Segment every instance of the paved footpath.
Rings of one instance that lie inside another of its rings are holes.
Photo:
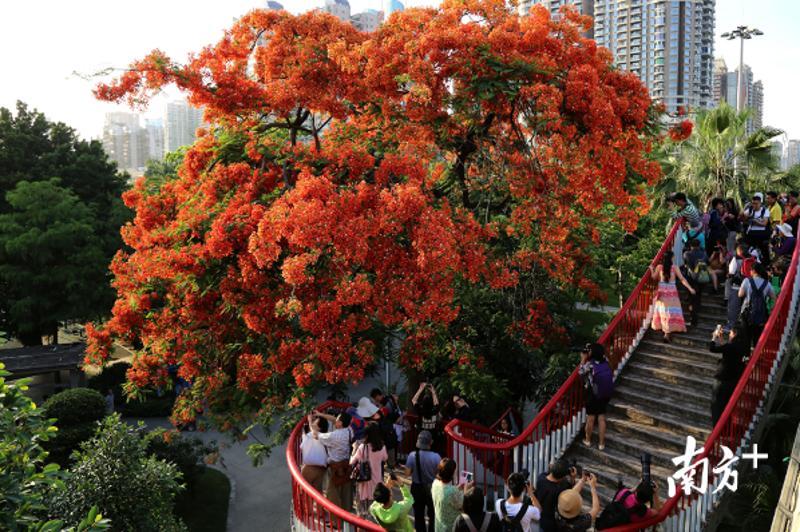
[[[260,467],[254,467],[246,452],[249,445],[256,442],[252,437],[243,442],[231,443],[230,438],[215,431],[184,433],[188,436],[194,435],[206,441],[215,440],[220,444],[221,461],[215,466],[226,474],[231,481],[232,499],[228,515],[228,532],[268,531],[273,532],[290,532],[289,518],[291,491],[290,477],[285,458],[285,445],[274,448],[269,458]],[[348,393],[351,401],[356,401],[376,386],[383,388],[384,378],[382,372],[351,388]],[[165,427],[171,426],[166,418],[151,418],[144,420],[148,428]],[[263,433],[259,430],[255,434],[259,440],[264,441]],[[399,372],[393,370],[393,376],[400,376]],[[324,394],[321,395],[320,401],[324,401]]]

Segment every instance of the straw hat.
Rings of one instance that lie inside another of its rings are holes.
[[[356,412],[360,417],[366,419],[370,418],[377,413],[379,409],[374,404],[368,397],[363,397],[359,400]]]
[[[572,489],[564,490],[559,496],[558,501],[558,511],[560,515],[566,519],[573,519],[581,513],[582,505],[582,499],[579,493]]]
[[[776,229],[778,230],[786,237],[792,237],[793,233],[792,229],[790,225],[785,223],[784,223],[776,225]]]

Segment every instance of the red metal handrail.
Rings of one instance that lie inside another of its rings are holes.
[[[380,532],[384,529],[377,524],[361,518],[331,503],[302,477],[299,466],[301,437],[307,420],[303,417],[292,431],[287,444],[286,457],[291,477],[292,487],[292,518],[304,526],[306,530],[315,531],[359,531]],[[322,410],[333,407],[344,409],[351,404],[329,401],[319,406],[316,410]]]
[[[598,341],[606,347],[607,358],[614,369],[624,357],[631,342],[624,341],[635,336],[648,312],[653,300],[657,285],[648,270],[640,280],[623,306],[611,321]],[[550,430],[554,425],[551,418],[554,414],[566,414],[559,407],[566,398],[571,406],[568,413],[569,418],[583,408],[583,387],[576,367],[564,383],[531,423],[516,437],[503,444],[480,445],[480,449],[497,451],[508,450],[521,444],[527,443],[536,430],[545,425]],[[665,252],[671,248],[680,225],[676,222],[653,260],[651,264],[655,265],[661,261]],[[452,420],[445,429],[449,439],[466,445],[473,443],[455,430],[465,424],[458,420]],[[636,324],[635,332],[629,326]]]
[[[585,395],[583,384],[576,367],[556,393],[527,427],[517,436],[504,441],[492,438],[488,429],[456,420],[449,423],[445,429],[448,440],[448,455],[456,461],[460,468],[474,471],[476,481],[488,496],[502,496],[505,477],[512,471],[525,469],[535,477],[546,469],[551,460],[560,455],[569,445],[581,427],[584,415]],[[598,341],[605,346],[608,360],[614,370],[623,363],[647,328],[647,319],[652,308],[658,284],[648,271],[640,280],[628,299]],[[672,248],[681,223],[676,221],[651,264],[658,264],[663,258],[664,253]]]
[[[740,379],[723,413],[694,463],[709,458],[709,486],[717,476],[713,471],[713,466],[721,460],[723,455],[721,447],[725,445],[734,452],[738,449],[753,420],[760,402],[764,399],[763,394],[779,350],[787,326],[794,326],[787,321],[791,313],[800,253],[800,246],[796,246],[778,298],[762,334]],[[652,517],[635,525],[620,526],[609,530],[616,532],[631,532],[659,524],[695,502],[699,496],[695,491],[687,497],[681,490],[674,496],[667,500],[658,513]]]

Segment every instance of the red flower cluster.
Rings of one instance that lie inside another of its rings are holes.
[[[96,89],[98,98],[141,105],[166,84],[176,84],[195,106],[203,106],[211,128],[187,153],[178,177],[153,192],[141,180],[124,198],[137,217],[122,233],[131,253],[120,252],[112,265],[118,297],[112,318],[101,328],[87,327],[92,360],[104,360],[114,337],[143,343],[129,378],[137,386],[163,383],[167,364],[179,364],[179,374],[194,384],[178,405],[176,416],[184,421],[204,403],[207,413],[228,412],[227,424],[247,406],[255,410],[298,405],[315,383],[359,380],[378,354],[374,331],[399,328],[405,333],[402,361],[419,366],[433,338],[459,315],[455,289],[460,282],[482,283],[494,290],[512,289],[530,268],[541,268],[557,281],[592,291],[581,275],[591,262],[584,251],[598,222],[612,216],[632,229],[643,211],[640,184],[658,179],[660,167],[646,156],[651,140],[645,134],[651,101],[636,76],[613,69],[611,53],[581,35],[591,21],[568,10],[556,21],[539,5],[523,18],[501,0],[445,0],[440,9],[410,9],[396,15],[370,35],[317,10],[296,17],[283,11],[254,11],[238,20],[218,44],[203,49],[182,66],[155,50],[121,77]],[[518,330],[534,349],[559,332],[543,303],[534,301]]]
[[[684,120],[670,128],[668,133],[671,140],[675,142],[680,142],[687,139],[691,136],[693,129],[693,123],[688,120]]]

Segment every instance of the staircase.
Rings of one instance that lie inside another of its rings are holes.
[[[578,436],[563,457],[575,462],[598,476],[598,492],[603,508],[613,497],[619,479],[628,487],[635,487],[641,477],[640,455],[646,451],[652,455],[651,475],[658,484],[662,501],[667,499],[667,479],[678,469],[670,460],[684,453],[687,435],[693,435],[701,446],[712,429],[710,411],[716,366],[720,355],[708,351],[708,343],[716,326],[727,321],[724,296],[704,294],[698,324],[693,327],[689,325],[688,300],[682,290],[682,303],[689,332],[672,334],[672,343],[662,343],[662,332],[649,330],[618,377],[607,415],[607,429],[604,452],[597,449],[597,426],[594,432],[592,447],[586,447]]]

